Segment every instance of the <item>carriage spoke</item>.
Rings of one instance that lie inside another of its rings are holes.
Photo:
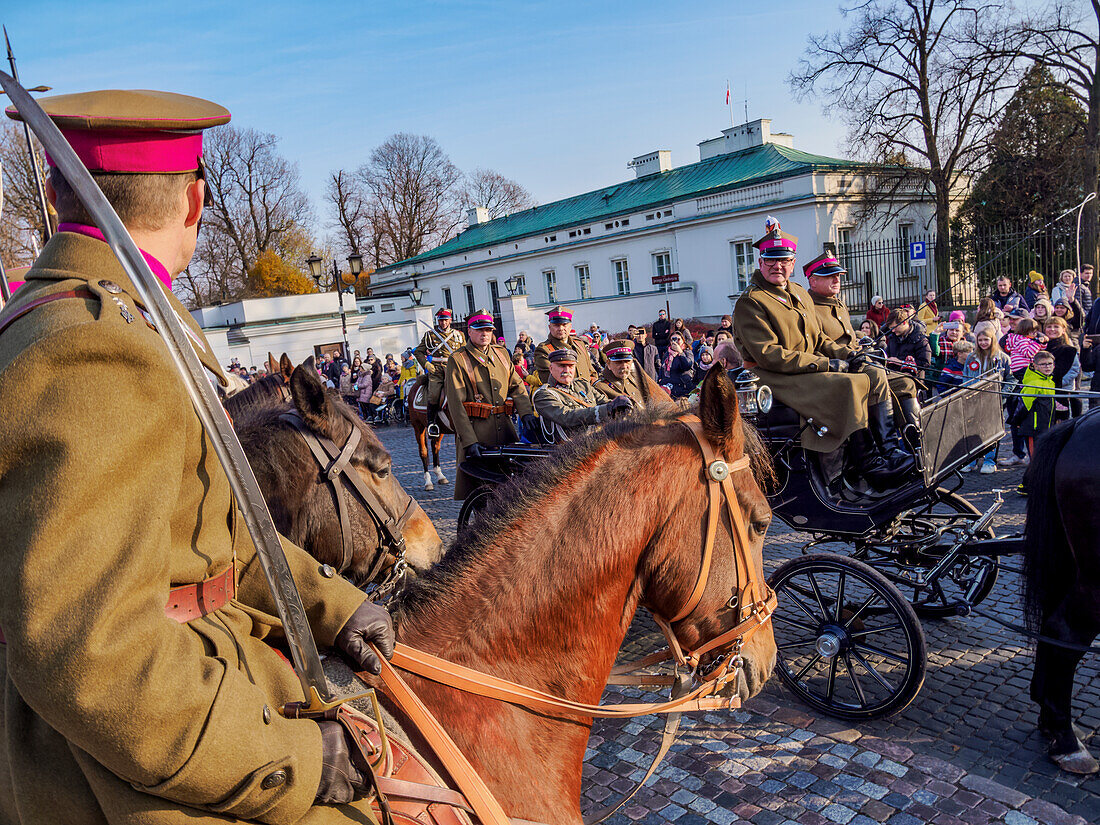
[[[834,693],[837,670],[838,657],[834,656],[830,658],[830,663],[828,679],[826,691],[826,701],[831,703]]]
[[[815,615],[811,610],[811,608],[804,603],[801,598],[788,588],[784,592],[798,608],[802,610],[815,624],[826,618],[827,614]]]
[[[861,707],[866,708],[868,703],[865,694],[854,669],[850,653],[845,652],[844,655],[848,676]]]
[[[829,614],[829,611],[825,608],[824,600],[822,596],[816,579],[813,573],[808,573],[807,577],[813,590],[814,595],[821,610],[821,616],[826,618]]]
[[[878,593],[871,593],[863,603],[843,624],[846,630],[852,626],[852,625],[869,606],[873,602],[878,598]]]
[[[786,643],[776,645],[777,649],[781,651],[809,646],[814,646],[816,642],[816,638],[812,637],[801,641],[784,642]]]
[[[800,681],[810,670],[813,667],[821,660],[821,656],[815,653],[801,670],[793,677],[795,681]]]
[[[857,631],[850,631],[849,634],[852,639],[860,639],[870,635],[898,629],[902,627],[902,623],[899,621],[891,624],[879,627],[867,628]]]
[[[842,570],[839,574],[839,578],[838,587],[833,619],[836,622],[840,622],[844,603],[844,597],[847,574]]]
[[[902,664],[907,664],[910,658],[899,655],[865,642],[859,643],[853,643],[853,650],[862,650],[896,662]]]
[[[817,633],[818,627],[816,623],[811,625],[791,617],[781,612],[775,612],[772,616],[773,621],[780,621],[785,623],[805,630],[813,634]]]
[[[878,683],[892,694],[895,690],[894,686],[880,674],[876,668],[860,654],[857,650],[853,649],[850,653]]]

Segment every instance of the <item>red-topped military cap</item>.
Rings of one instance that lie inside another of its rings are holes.
[[[812,276],[828,277],[833,276],[838,276],[847,272],[834,255],[828,252],[824,252],[813,260],[803,266],[804,275],[808,278]]]
[[[778,258],[793,258],[797,250],[797,237],[781,231],[779,220],[769,215],[765,221],[765,236],[752,245],[759,250],[759,257],[771,259]]]
[[[224,107],[200,98],[167,92],[144,90],[103,90],[41,98],[38,102],[57,125],[89,171],[161,174],[197,171],[201,168],[202,130],[230,122],[231,115]],[[22,120],[13,106],[5,111],[11,119]]]
[[[603,346],[603,353],[609,360],[618,361],[629,360],[633,358],[634,347],[632,341],[626,340],[614,340]]]
[[[549,323],[558,324],[571,322],[573,318],[572,312],[563,306],[559,305],[546,312]]]
[[[470,329],[492,329],[495,325],[492,314],[485,309],[479,309],[467,318],[467,327]]]
[[[442,318],[450,319],[454,316],[452,310],[445,307],[438,309],[435,314],[437,319],[444,319]]]

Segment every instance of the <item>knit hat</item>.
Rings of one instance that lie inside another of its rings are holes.
[[[1029,282],[1041,282],[1045,280],[1042,274],[1033,270],[1028,273],[1028,278]]]
[[[876,295],[872,297],[871,301],[871,305],[873,306],[879,302],[884,300],[881,295]]]
[[[951,321],[965,321],[965,313],[959,309],[954,311],[950,312],[948,320]]]

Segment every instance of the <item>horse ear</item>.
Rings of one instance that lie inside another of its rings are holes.
[[[294,367],[286,352],[284,352],[281,357],[278,363],[279,369],[278,371],[283,375],[285,381],[289,382],[294,370]],[[272,360],[274,362],[273,357]]]
[[[735,387],[721,366],[717,366],[708,370],[701,387],[699,406],[699,415],[705,433],[715,447],[728,459],[735,459],[741,456],[744,450],[744,436]]]
[[[308,427],[315,432],[331,439],[333,435],[333,408],[330,400],[312,362],[312,357],[293,371],[290,378],[290,392],[295,405]]]

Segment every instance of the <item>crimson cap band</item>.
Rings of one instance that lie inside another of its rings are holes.
[[[451,319],[453,316],[452,310],[445,307],[438,310],[435,314],[436,318],[442,319],[443,318]]]
[[[144,90],[103,90],[83,93],[52,96],[38,99],[44,110],[55,122],[87,168],[92,171],[157,174],[179,173],[199,170],[202,156],[202,130],[230,122],[230,113],[221,106],[203,99],[174,93]],[[13,106],[5,111],[11,119],[22,120]],[[53,167],[53,160],[47,155],[47,162]]]
[[[797,250],[797,237],[782,231],[778,219],[768,215],[765,222],[765,236],[752,245],[760,252],[759,257],[772,259],[777,258],[793,258]]]
[[[847,271],[832,254],[828,252],[824,252],[816,258],[803,266],[803,270],[806,277],[815,276],[838,276]]]
[[[631,360],[633,357],[633,347],[632,342],[624,340],[616,340],[610,342],[604,346],[603,351],[607,358],[614,361],[620,361]]]
[[[467,327],[470,329],[492,329],[495,325],[492,315],[486,309],[479,309],[472,315],[467,318]]]
[[[560,305],[553,308],[546,313],[548,317],[548,322],[556,324],[571,322],[573,318],[573,313],[563,306]]]

